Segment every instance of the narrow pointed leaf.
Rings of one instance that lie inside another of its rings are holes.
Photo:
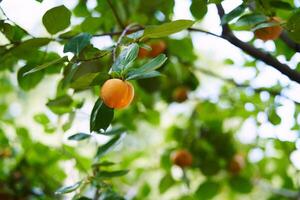
[[[110,151],[124,138],[124,134],[120,134],[122,135],[117,135],[115,136],[106,143],[98,148],[96,155],[97,158],[101,158],[102,157]]]
[[[190,27],[194,24],[194,21],[190,20],[177,20],[167,23],[166,23],[159,25],[153,26],[149,26],[145,28],[143,37],[146,38],[158,38],[165,37],[170,35],[181,31],[186,29]]]
[[[150,71],[152,72],[138,73],[134,74],[128,77],[126,80],[134,80],[143,79],[156,77],[161,75],[161,73],[157,71]]]
[[[74,184],[74,185],[62,187],[58,189],[55,193],[55,194],[59,195],[57,194],[62,194],[69,193],[74,191],[80,187],[82,183],[82,181],[80,181]]]
[[[54,65],[68,61],[68,57],[66,56],[59,58],[54,60],[47,63],[41,64],[43,65],[38,66],[23,74],[23,76],[39,71],[47,68]]]
[[[73,140],[78,141],[86,139],[91,137],[91,135],[90,134],[82,133],[77,133],[68,137],[68,140]]]

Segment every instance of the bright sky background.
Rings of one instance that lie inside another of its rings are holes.
[[[246,56],[237,48],[225,41],[221,39],[200,33],[193,33],[192,37],[196,51],[202,58],[213,63],[212,66],[205,66],[206,62],[198,61],[199,66],[207,69],[214,70],[227,77],[231,77],[240,82],[250,79],[254,76],[254,69],[246,69],[242,66]],[[3,0],[0,4],[10,19],[37,37],[45,37],[49,36],[42,24],[41,18],[47,9],[64,3],[68,8],[72,9],[77,3],[77,1],[45,0],[41,4],[34,0]],[[279,126],[273,126],[266,121],[266,117],[263,113],[257,117],[264,124],[257,128],[253,119],[247,120],[237,136],[238,139],[245,143],[252,142],[258,134],[261,137],[277,137],[282,140],[297,141],[297,147],[300,148],[300,140],[297,138],[299,133],[289,131],[295,122],[291,116],[294,111],[294,104],[290,101],[283,98],[278,98],[278,102],[283,104],[278,110],[278,114],[281,116],[282,122]],[[260,75],[250,83],[255,87],[266,86],[272,86],[278,81],[285,86],[291,82],[273,68],[260,64]],[[208,14],[202,22],[195,25],[217,34],[221,31],[216,10],[214,6],[210,4]],[[88,128],[88,115],[93,105],[91,101],[84,106],[77,116],[75,125],[69,132],[69,134],[80,131],[86,131]],[[201,97],[210,97],[217,94],[220,82],[205,76],[201,76],[203,79],[201,89],[194,95]],[[190,0],[176,0],[175,12],[174,19],[193,19],[189,11]],[[293,99],[300,101],[300,85],[291,83],[291,89],[284,90],[285,94]],[[172,104],[166,114],[168,117],[186,110],[190,106],[184,105]],[[111,41],[108,37],[98,38],[93,40],[94,44],[99,48],[111,45]],[[249,155],[249,159],[254,162],[259,161],[264,153],[262,150],[257,148],[252,151]],[[271,51],[275,49],[275,44],[271,41],[265,43],[256,40],[255,45],[266,50]],[[238,5],[243,1],[237,0],[225,0],[223,5],[227,12]],[[295,152],[290,156],[293,162],[300,170],[300,150]],[[244,41],[249,41],[254,35],[250,32],[240,32],[236,35]],[[225,66],[221,63],[225,58],[230,58],[235,61],[235,67]],[[291,66],[296,66],[300,59],[299,52],[287,63]],[[96,4],[96,0],[88,0],[88,7],[93,8]],[[58,50],[62,53],[62,48],[54,44],[49,48]],[[36,91],[32,91],[30,95],[37,97]],[[35,105],[42,104],[39,97]],[[46,88],[40,87],[36,90],[44,91]],[[286,62],[282,57],[278,57],[282,62]],[[73,23],[78,22],[78,19],[73,19]],[[54,86],[47,86],[50,91],[49,87],[54,90]],[[251,102],[247,107],[251,109]],[[42,108],[38,107],[31,112]],[[44,110],[50,115],[52,114],[48,111]],[[55,81],[57,78],[50,77]],[[300,118],[297,122],[300,123]]]

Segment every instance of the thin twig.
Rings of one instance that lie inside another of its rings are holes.
[[[118,14],[118,13],[111,1],[112,0],[107,0],[107,2],[109,5],[118,23],[123,30],[125,27],[119,15]]]
[[[222,36],[216,34],[208,31],[196,28],[189,28],[186,30],[194,32],[199,32],[214,36],[215,37],[216,37],[224,39],[225,38],[222,38]]]
[[[1,6],[0,5],[0,9],[3,14],[6,18],[7,19],[4,19],[9,21],[19,28],[23,31],[28,35],[33,38],[36,38],[27,31],[17,24],[7,16],[7,15]]]
[[[131,24],[127,26],[123,31],[118,39],[117,43],[116,43],[114,48],[113,51],[112,56],[113,54],[113,60],[115,63],[116,59],[116,52],[119,45],[121,44],[122,40],[126,34],[130,29],[131,28],[135,26],[137,26],[137,24]]]
[[[203,73],[207,75],[218,79],[231,84],[237,87],[242,88],[250,88],[257,93],[259,93],[265,91],[269,93],[273,96],[276,97],[276,96],[280,96],[284,98],[294,102],[295,104],[300,105],[300,102],[298,102],[283,94],[280,91],[272,90],[265,88],[254,88],[251,86],[247,84],[241,84],[237,83],[232,79],[226,78],[220,75],[208,70],[201,68],[194,68],[191,70],[196,70]]]

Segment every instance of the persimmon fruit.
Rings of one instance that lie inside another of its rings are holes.
[[[188,88],[184,86],[180,86],[182,87],[177,87],[173,92],[172,96],[174,101],[178,102],[179,103],[186,101],[188,98]]]
[[[146,49],[142,47],[139,49],[138,57],[140,58],[144,58],[148,57],[149,53],[150,52]]]
[[[245,166],[245,161],[243,156],[239,154],[237,154],[230,160],[229,165],[229,172],[231,172],[233,174],[238,174]]]
[[[105,82],[102,87],[100,93],[100,95],[103,101],[108,107],[113,108],[119,109],[127,107],[132,101],[134,97],[134,88],[130,82],[126,81],[122,81],[124,80],[113,78],[115,79],[110,79]]]
[[[178,150],[172,154],[171,159],[173,164],[174,164],[182,168],[188,167],[192,165],[193,159],[193,158],[190,152],[186,150],[182,149],[183,150]]]
[[[166,48],[166,43],[163,41],[158,41],[154,43],[153,43],[150,45],[152,49],[149,53],[150,58],[151,57],[155,57],[164,52]]]
[[[164,41],[160,40],[155,42],[154,42],[150,44],[151,50],[148,50],[142,47],[139,50],[139,52],[138,57],[141,58],[145,58],[147,57],[152,58],[157,56],[162,53],[166,50],[166,43]]]
[[[273,40],[277,39],[280,35],[282,32],[283,28],[279,25],[275,25],[275,26],[266,27],[255,30],[254,35],[255,33],[255,37],[264,41]],[[277,18],[273,18],[268,21],[270,22],[278,23],[281,21]]]

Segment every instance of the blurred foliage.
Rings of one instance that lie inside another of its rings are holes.
[[[62,4],[52,8],[43,15],[42,22],[50,36],[33,37],[30,33],[9,19],[1,9],[0,31],[9,43],[0,46],[0,199],[10,200],[41,199],[63,199],[66,193],[72,193],[68,198],[76,200],[86,200],[90,199],[113,200],[132,199],[136,200],[157,199],[197,200],[216,199],[299,199],[299,170],[290,162],[290,156],[296,149],[295,141],[283,141],[276,137],[260,137],[256,129],[250,130],[256,138],[247,143],[240,140],[238,135],[250,119],[256,128],[266,124],[278,129],[284,120],[280,114],[282,98],[294,106],[293,116],[294,126],[289,129],[299,136],[299,103],[288,98],[282,91],[290,89],[288,85],[281,83],[268,87],[253,87],[250,80],[240,82],[225,78],[221,72],[209,66],[211,61],[196,51],[191,32],[186,31],[192,26],[199,28],[211,5],[218,4],[223,0],[191,0],[189,9],[195,20],[173,20],[175,0],[153,0],[149,1],[135,0],[97,0],[95,6],[91,8],[86,0],[79,0],[76,6],[71,9]],[[299,10],[293,0],[246,0],[223,16],[221,22],[236,31],[253,31],[259,28],[275,26],[268,20],[275,16],[281,19],[280,24],[292,42],[299,42],[300,30]],[[35,105],[26,98],[28,93],[35,92],[38,85],[46,85],[51,75],[58,78],[50,85],[55,85],[56,91],[48,99],[44,106],[47,112],[36,113],[31,117],[40,135],[61,137],[62,133],[69,133],[85,105],[93,101],[94,105],[88,114],[90,130],[68,135],[69,143],[56,138],[58,145],[48,145],[46,139],[39,139],[28,124],[18,122],[21,117],[14,113],[13,104],[20,103],[25,109]],[[115,110],[106,106],[99,96],[99,87],[110,78],[118,78],[131,81],[135,89],[135,96],[132,104],[124,110]],[[270,53],[275,57],[280,56],[289,61],[297,53],[281,40],[277,38],[274,42],[274,51]],[[171,162],[172,153],[181,148],[192,154],[192,165],[182,168]],[[214,84],[206,76],[221,79],[222,83],[215,96],[206,95],[201,84]],[[113,42],[110,47],[98,49],[92,39],[109,35]],[[261,61],[246,57],[244,61],[244,68],[250,68],[259,76]],[[233,68],[238,69],[232,78],[238,78],[240,69],[230,57],[223,62],[225,70]],[[65,167],[67,162],[73,162],[77,177]],[[61,47],[64,53],[48,48],[53,44]],[[256,160],[248,159],[255,153],[262,158]],[[81,149],[93,149],[88,157]],[[248,43],[255,45],[258,39],[254,38]],[[70,177],[77,180],[68,185]],[[107,142],[98,143],[99,137]]]

